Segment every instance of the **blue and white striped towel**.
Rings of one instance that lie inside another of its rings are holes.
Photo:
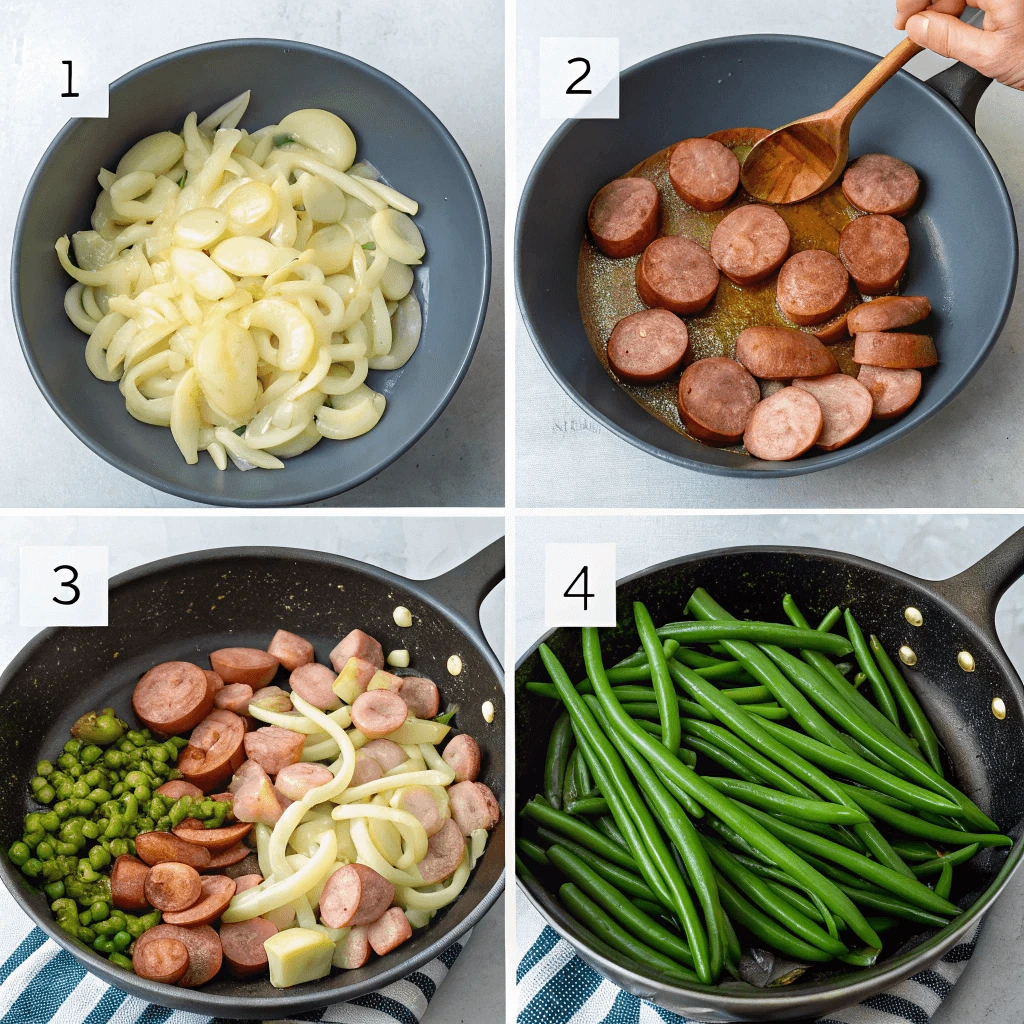
[[[116,989],[84,970],[80,962],[32,923],[1,884],[0,889],[0,1024],[166,1024],[208,1024],[213,1018],[154,1005]],[[306,1014],[297,1019],[352,1024],[417,1024],[431,999],[471,936],[471,931],[417,971],[375,993]]]
[[[518,1024],[623,1024],[689,1024],[687,1019],[619,989],[576,956],[571,945],[546,924],[517,886],[517,982]],[[883,993],[816,1022],[822,1024],[927,1024],[961,975],[974,950],[979,924],[937,963]]]

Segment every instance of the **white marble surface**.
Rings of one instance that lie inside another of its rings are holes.
[[[249,0],[245,5],[223,0],[162,0],[130,7],[93,0],[5,0],[0,27],[0,117],[3,127],[5,182],[0,204],[0,281],[8,281],[11,239],[22,194],[41,155],[68,116],[55,106],[45,78],[72,52],[79,68],[91,61],[102,63],[108,81],[151,59],[180,48],[217,39],[256,36],[297,39],[346,52],[390,74],[424,101],[449,129],[467,155],[484,195],[492,235],[493,277],[487,318],[473,363],[458,392],[440,418],[412,448],[373,479],[323,504],[337,506],[501,506],[504,482],[503,303],[504,146],[503,131],[503,0],[482,0],[466,5],[454,0],[391,0],[370,4],[331,4],[316,0]],[[132,479],[96,456],[63,425],[35,386],[19,349],[6,283],[0,290],[0,346],[4,367],[0,383],[5,439],[0,451],[0,507],[180,507],[192,504]]]
[[[1017,366],[1024,344],[1024,289],[1020,289],[1004,332],[990,357],[958,398],[918,431],[844,467],[787,479],[754,480],[717,477],[686,470],[646,454],[612,433],[572,401],[543,365],[517,315],[516,356],[516,501],[520,507],[770,508],[1019,506],[1024,492],[1020,474],[1006,471],[1024,447],[1024,442],[1011,427],[1018,415]],[[830,38],[883,55],[901,38],[892,25],[893,0],[729,0],[723,3],[664,3],[659,0],[564,0],[556,6],[543,0],[519,0],[518,9],[516,200],[540,151],[559,123],[538,119],[537,64],[541,36],[619,36],[622,68],[667,49],[706,38],[757,32],[788,33]],[[1003,174],[1019,220],[1024,211],[1024,94],[993,85],[982,98],[977,117],[977,130]],[[925,52],[912,60],[907,69],[923,79],[950,63]]]

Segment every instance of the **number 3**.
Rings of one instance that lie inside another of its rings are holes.
[[[74,566],[68,565],[61,565],[52,570],[56,573],[66,569],[72,574],[69,580],[60,582],[61,588],[67,588],[73,591],[73,596],[68,599],[62,599],[58,597],[53,597],[52,600],[61,605],[71,605],[77,602],[81,595],[80,589],[75,584],[79,576],[78,570]]]
[[[578,89],[575,87],[588,76],[591,70],[591,66],[589,60],[583,57],[575,57],[568,61],[569,65],[576,63],[581,63],[585,65],[585,69],[581,75],[570,84],[566,91],[566,95],[588,95],[592,94],[592,89]]]

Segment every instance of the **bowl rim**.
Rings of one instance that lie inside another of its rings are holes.
[[[674,452],[636,436],[629,428],[596,408],[562,372],[555,368],[542,341],[526,296],[528,283],[525,277],[523,250],[524,222],[541,171],[577,122],[576,118],[564,121],[549,138],[534,161],[519,198],[513,243],[515,292],[520,313],[534,347],[546,369],[567,395],[583,410],[619,438],[647,454],[686,469],[716,476],[755,479],[798,476],[833,468],[870,453],[909,433],[939,412],[963,390],[987,358],[1006,324],[1014,299],[1019,259],[1019,245],[1013,208],[1004,179],[985,144],[959,110],[927,83],[903,69],[895,77],[912,82],[922,95],[946,107],[955,124],[970,131],[996,187],[995,192],[1009,227],[1008,285],[1002,310],[988,336],[980,343],[971,362],[959,378],[926,414],[910,412],[870,437],[831,452],[779,463],[757,463],[763,468],[717,465]],[[880,56],[853,45],[816,37],[782,33],[754,33],[703,39],[655,54],[621,71],[620,81],[662,62],[696,54],[710,46],[760,45],[766,43],[812,44],[837,53],[866,57],[876,64]],[[698,446],[701,442],[682,434]]]
[[[3,854],[0,858],[0,881],[32,923],[78,960],[87,972],[99,976],[105,983],[156,1004],[234,1019],[272,1019],[267,1010],[279,1015],[307,1012],[378,991],[434,959],[480,921],[504,891],[505,867],[480,901],[463,920],[448,927],[418,954],[397,962],[373,977],[326,994],[302,993],[302,986],[276,990],[273,996],[225,996],[199,988],[184,989],[138,977],[117,969],[95,951],[83,948],[68,940],[51,916],[45,919],[24,897],[20,874]],[[453,623],[483,659],[501,686],[505,682],[501,666],[484,638],[469,628],[463,616],[431,593],[428,581],[413,580],[374,565],[331,552],[276,546],[234,546],[201,549],[177,554],[129,568],[109,579],[110,590],[162,573],[218,560],[240,558],[314,562],[328,570],[340,568],[370,577],[376,583],[406,590]],[[57,634],[74,627],[49,627],[35,634],[14,656],[0,675],[0,696],[31,656]],[[503,824],[508,811],[502,806]],[[327,977],[343,979],[343,973]]]
[[[287,495],[232,497],[210,493],[166,479],[108,449],[77,424],[48,385],[25,326],[20,296],[21,254],[27,218],[44,169],[78,123],[88,118],[72,118],[62,127],[41,156],[27,184],[20,205],[12,241],[10,283],[12,311],[21,348],[32,377],[52,410],[80,441],[111,466],[150,486],[184,499],[208,505],[249,508],[294,506],[321,501],[360,485],[384,470],[415,444],[438,419],[458,390],[472,362],[484,325],[492,279],[492,248],[488,217],[478,181],[469,162],[459,144],[433,111],[404,85],[382,71],[346,53],[306,42],[268,37],[242,37],[204,43],[178,49],[133,68],[108,85],[111,92],[129,85],[136,77],[189,55],[255,46],[278,47],[332,59],[346,64],[390,89],[413,106],[450,150],[470,185],[473,218],[481,228],[483,245],[482,282],[469,343],[453,378],[436,397],[435,405],[426,420],[393,450],[342,483],[326,483]]]

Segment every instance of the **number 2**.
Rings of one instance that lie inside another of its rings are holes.
[[[76,603],[79,599],[81,595],[80,589],[75,585],[79,575],[78,571],[74,566],[68,565],[61,565],[52,570],[56,573],[66,569],[72,574],[69,580],[60,582],[61,588],[67,588],[73,591],[73,596],[67,599],[62,599],[59,597],[52,597],[53,602],[62,605],[71,605]]]
[[[588,585],[589,568],[585,564],[569,585],[563,595],[565,597],[582,598],[584,611],[588,610],[588,599],[597,596],[593,593],[589,592]],[[573,588],[582,577],[583,593],[572,593]]]
[[[78,97],[80,94],[72,89],[72,76],[73,72],[71,60],[65,60],[61,63],[67,66],[67,91],[60,94],[62,98],[71,98]]]
[[[575,87],[588,76],[591,70],[591,65],[589,59],[582,57],[575,57],[568,60],[569,65],[576,63],[581,63],[585,65],[585,69],[581,75],[570,84],[566,91],[566,95],[588,95],[592,94],[592,89],[578,89]]]

